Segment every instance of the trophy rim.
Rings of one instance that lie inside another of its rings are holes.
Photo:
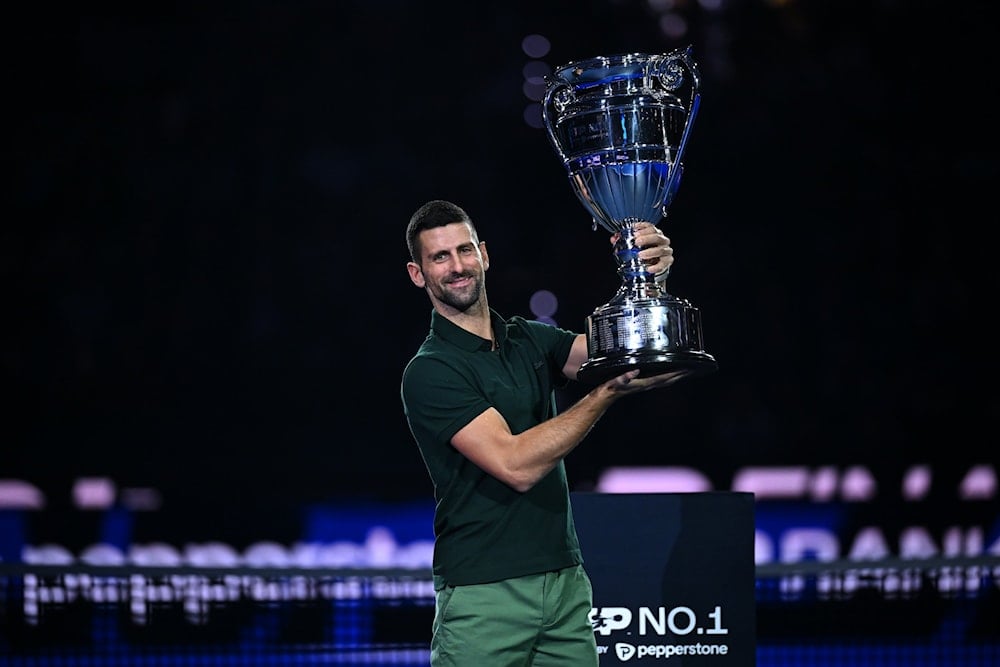
[[[593,85],[599,84],[612,78],[616,80],[638,78],[643,76],[645,72],[640,66],[633,70],[617,71],[609,78],[608,73],[592,78],[584,78],[578,75],[572,76],[574,70],[581,69],[585,72],[605,69],[626,67],[630,65],[644,66],[655,58],[662,57],[664,55],[641,52],[627,52],[603,56],[596,56],[570,61],[554,69],[555,75],[558,79],[571,84],[586,83]]]
[[[629,80],[646,76],[645,66],[656,61],[670,61],[677,59],[684,61],[695,81],[699,78],[696,65],[690,59],[691,46],[679,48],[665,53],[657,53],[646,51],[634,51],[595,56],[569,61],[553,69],[553,79],[572,85],[577,88],[585,88],[601,85],[615,81]],[[618,68],[617,72],[609,72],[586,78],[579,76],[585,72],[593,72],[612,68]],[[579,74],[572,74],[579,69]],[[633,66],[631,70],[626,68]]]

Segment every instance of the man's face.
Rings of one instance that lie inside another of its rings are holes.
[[[427,290],[432,300],[457,311],[464,311],[479,301],[484,289],[485,272],[490,265],[484,244],[478,241],[468,224],[458,222],[420,232],[421,253],[421,265],[410,262],[407,269],[414,284]]]

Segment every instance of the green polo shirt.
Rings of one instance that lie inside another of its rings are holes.
[[[527,492],[520,493],[477,467],[449,443],[456,433],[491,406],[499,410],[515,435],[555,415],[554,386],[566,380],[561,372],[575,338],[573,333],[547,324],[514,316],[507,321],[491,310],[492,326],[498,348],[493,352],[489,341],[467,332],[432,310],[430,332],[403,372],[401,390],[404,412],[434,486],[436,505],[434,521],[435,543],[433,570],[437,581],[452,585],[476,584],[547,571],[583,563],[571,509],[565,468],[562,462]]]

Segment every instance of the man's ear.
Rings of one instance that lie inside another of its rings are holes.
[[[484,271],[489,269],[489,257],[485,241],[479,241],[481,256],[482,254]]]
[[[415,285],[419,288],[423,289],[425,286],[425,280],[419,265],[411,261],[407,263],[407,268],[411,281]]]

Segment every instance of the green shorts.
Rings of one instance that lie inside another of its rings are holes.
[[[551,572],[483,584],[444,587],[437,591],[431,646],[431,666],[436,667],[596,667],[599,663],[594,633],[589,617],[593,594],[590,580],[583,567],[578,565]]]

